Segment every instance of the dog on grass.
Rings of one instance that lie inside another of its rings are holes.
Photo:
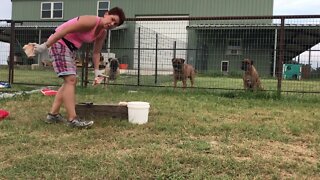
[[[174,88],[178,87],[177,86],[177,82],[180,81],[182,81],[184,90],[187,86],[187,79],[189,78],[191,82],[191,87],[195,86],[194,85],[195,77],[196,72],[193,66],[189,64],[185,64],[185,59],[179,58],[173,58],[172,60],[173,72],[174,84]]]
[[[117,78],[120,73],[119,66],[119,62],[117,58],[109,58],[107,62],[105,71],[106,74],[109,78],[108,79],[113,81],[117,79]]]
[[[118,75],[120,74],[119,65],[118,59],[114,58],[109,58],[108,61],[106,61],[104,65],[105,65],[105,69],[99,70],[102,75],[103,73],[104,77],[96,77],[93,84],[94,86],[102,83],[103,81],[104,86],[108,85],[110,80],[113,81],[115,81],[116,80]]]
[[[253,64],[253,61],[249,59],[244,59],[242,62],[241,69],[245,72],[243,76],[243,85],[245,90],[252,90],[254,91],[259,90],[263,90],[263,87],[262,87],[258,72],[257,71]]]

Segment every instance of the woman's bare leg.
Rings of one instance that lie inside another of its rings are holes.
[[[50,113],[53,114],[58,114],[60,110],[60,108],[63,102],[63,98],[62,98],[64,87],[64,83],[59,89],[56,95],[55,96],[54,102],[53,102]]]
[[[62,86],[59,89],[55,97],[55,99],[52,105],[51,112],[51,114],[58,114],[62,103],[64,103],[65,108],[67,112],[67,116],[68,120],[72,120],[76,117],[75,104],[75,92],[76,80],[76,76],[74,75],[69,75],[62,77],[64,78],[64,82]]]
[[[64,79],[63,91],[62,96],[63,102],[67,112],[67,116],[68,120],[72,120],[76,117],[75,104],[75,93],[76,81],[77,81],[75,75],[67,75],[69,76],[65,76]]]

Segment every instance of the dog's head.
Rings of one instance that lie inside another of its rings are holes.
[[[249,71],[247,70],[253,65],[253,61],[252,61],[249,59],[244,59],[242,62],[241,69],[245,71]]]
[[[119,66],[119,62],[117,58],[109,58],[108,61],[109,66],[112,71],[116,71],[117,70]]]
[[[179,58],[173,58],[172,60],[172,64],[174,71],[182,71],[184,62],[185,62],[185,59]]]

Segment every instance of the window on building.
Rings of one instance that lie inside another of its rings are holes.
[[[230,61],[221,61],[221,72],[228,72],[229,62]]]
[[[63,17],[63,2],[42,2],[41,5],[41,19],[62,19]]]
[[[226,55],[242,55],[242,44],[241,39],[228,39],[227,49],[226,51]]]
[[[97,7],[97,16],[102,17],[103,17],[106,11],[109,10],[109,1],[98,1],[97,4],[98,2]]]

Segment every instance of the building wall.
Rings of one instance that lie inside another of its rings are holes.
[[[268,16],[273,14],[273,0],[186,0],[115,0],[111,0],[111,7],[119,6],[124,9],[127,17],[132,18],[139,16],[187,16],[194,17],[217,16]],[[124,30],[112,32],[111,45],[111,52],[115,52],[119,58],[125,57],[129,59],[129,65],[133,68],[135,51],[129,48],[135,47],[135,36],[136,30],[135,22],[128,22],[128,27]],[[225,56],[225,52],[224,39],[220,39],[215,42],[207,42],[209,52],[214,52],[207,55],[206,60],[199,64],[216,71],[220,71],[221,61],[229,61],[230,70],[238,71],[238,63],[244,55],[240,56]],[[13,6],[13,20],[41,20],[40,17],[41,2],[51,2],[42,0],[12,0]],[[63,21],[80,15],[90,14],[95,15],[96,13],[98,0],[60,0],[64,2]],[[260,23],[271,23],[272,20],[264,19],[264,20],[220,21],[212,21],[208,22],[202,21],[190,21],[190,25],[195,24],[202,24],[206,23],[215,24],[235,24],[240,23],[245,24]],[[190,31],[188,45],[190,49],[198,48],[208,40],[207,36],[202,38]],[[201,52],[191,51],[188,54],[188,59],[192,64],[196,65],[202,57]],[[158,27],[165,29],[165,24]],[[119,50],[119,48],[125,48],[128,50]],[[163,61],[168,62],[168,58]],[[168,69],[171,64],[167,64]],[[268,57],[264,59],[269,59]]]
[[[274,30],[270,29],[249,29],[237,30],[230,29],[228,30],[189,30],[189,43],[190,41],[188,48],[191,49],[197,49],[197,52],[189,51],[188,56],[188,61],[194,65],[199,71],[208,72],[214,72],[221,73],[221,61],[229,61],[229,74],[237,74],[241,73],[241,63],[243,59],[248,58],[254,61],[255,66],[261,75],[266,76],[271,75],[272,69],[271,70],[274,54],[273,49],[275,45],[274,38]],[[227,43],[229,38],[238,38],[242,40],[241,54],[237,55],[228,55],[226,52],[228,44]]]
[[[111,6],[118,6],[124,9],[127,17],[154,16],[184,16],[195,17],[218,16],[271,16],[273,12],[273,0],[265,0],[261,1],[257,0],[197,0],[199,1],[191,0],[140,0],[120,0],[112,2]],[[269,19],[258,20],[245,20],[239,21],[235,20],[219,21],[190,21],[189,25],[198,24],[239,24],[237,23],[246,24],[269,24],[273,21]],[[236,62],[230,57],[226,58],[224,57],[216,59],[214,57],[208,56],[207,61],[199,63],[207,68],[212,67],[216,70],[220,70],[220,60],[227,60],[231,58],[230,63],[231,68],[237,68],[235,66]],[[199,52],[188,50],[188,62],[196,65],[199,61]],[[196,36],[189,35],[189,39],[184,41],[189,42],[188,49],[199,48],[194,44],[198,41]],[[169,62],[170,58],[164,57],[159,57],[160,61],[166,64],[169,69],[170,67]],[[135,60],[137,59],[132,56],[136,53],[133,52],[128,56]],[[134,26],[129,26],[128,31],[133,31]],[[167,28],[159,22],[159,28]],[[219,49],[224,52],[225,48],[219,47],[217,50]],[[132,48],[135,44],[131,44]],[[129,38],[134,40],[134,37]],[[217,45],[221,47],[221,44]]]
[[[63,2],[64,9],[63,12],[63,19],[61,20],[67,20],[80,15],[96,15],[97,9],[97,4],[98,0],[48,0],[12,0],[12,19],[15,20],[42,20],[40,19],[41,7],[41,2]]]
[[[198,16],[244,16],[272,15],[273,11],[273,0],[117,0],[115,1],[111,1],[111,7],[119,6],[119,7],[123,8],[126,13],[127,17],[134,17],[138,15],[187,15],[195,17]],[[38,0],[12,0],[12,9],[13,7],[12,19],[17,20],[40,20],[40,8],[41,2],[64,2],[64,20],[66,20],[79,15],[96,14],[97,4],[98,0],[63,0],[59,1],[55,0],[50,1]]]
[[[148,15],[175,14],[195,16],[245,16],[268,15],[272,15],[273,11],[273,0],[119,0],[115,1],[112,1],[112,6],[120,6],[125,10],[128,17],[134,17],[137,15]]]

